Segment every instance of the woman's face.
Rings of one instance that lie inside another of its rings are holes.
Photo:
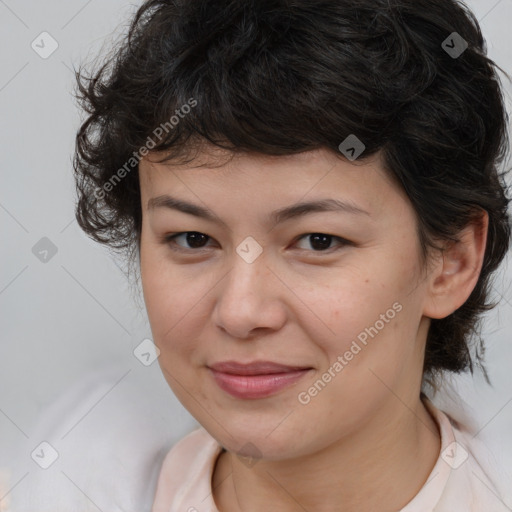
[[[313,453],[369,427],[376,421],[384,422],[406,403],[417,402],[422,373],[423,354],[429,320],[423,315],[427,294],[426,282],[423,278],[414,212],[405,194],[385,176],[379,156],[365,161],[348,162],[323,149],[290,156],[239,155],[224,166],[195,168],[191,165],[173,166],[142,160],[140,170],[143,222],[140,251],[143,292],[155,344],[160,349],[159,364],[167,381],[179,400],[206,430],[230,451],[277,460]],[[245,363],[268,361],[294,368],[273,377],[235,376],[212,372],[211,366],[227,361]],[[318,211],[297,205],[317,201],[339,201],[356,207]],[[175,209],[164,196],[208,210],[210,219]],[[164,237],[186,232],[179,236],[166,242]],[[297,208],[286,214],[275,213],[291,207]]]

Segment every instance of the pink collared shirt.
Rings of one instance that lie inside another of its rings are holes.
[[[512,508],[507,507],[484,467],[492,467],[492,462],[482,460],[486,457],[484,447],[461,426],[432,404],[428,399],[424,401],[440,429],[442,447],[437,461],[426,482],[416,496],[398,512],[510,512]],[[223,447],[202,427],[195,430],[179,441],[168,453],[163,462],[158,480],[152,512],[219,512],[213,499],[211,483],[215,463]]]

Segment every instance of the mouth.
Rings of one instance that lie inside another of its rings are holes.
[[[297,382],[313,368],[302,366],[290,366],[268,361],[258,361],[247,364],[230,361],[208,365],[209,370],[218,386],[233,397],[244,399],[258,399],[274,395]]]

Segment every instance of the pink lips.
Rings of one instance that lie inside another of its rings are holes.
[[[282,389],[293,384],[306,374],[312,368],[306,367],[295,367],[283,365],[268,361],[259,361],[248,364],[244,364],[233,361],[220,362],[209,366],[210,371],[219,387],[234,397],[246,399],[254,399],[267,397],[277,393]]]

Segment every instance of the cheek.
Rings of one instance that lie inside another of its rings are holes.
[[[368,384],[371,368],[394,381],[400,370],[401,364],[407,364],[414,356],[417,325],[421,317],[420,310],[420,293],[411,294],[412,281],[405,277],[414,271],[398,264],[394,267],[378,268],[370,274],[353,270],[345,275],[339,274],[335,284],[326,283],[319,287],[310,287],[297,290],[297,294],[304,298],[303,302],[313,305],[302,318],[302,328],[320,349],[323,353],[323,366],[319,371],[320,375],[329,369],[337,375],[343,374],[348,381],[362,391]],[[338,361],[337,367],[332,366]]]
[[[380,319],[381,314],[387,315],[391,321],[396,312],[392,307],[397,295],[383,283],[369,277],[361,272],[351,271],[337,274],[333,282],[320,284],[316,283],[307,287],[295,288],[295,292],[309,308],[298,322],[304,322],[303,327],[308,330],[311,339],[321,341],[331,358],[343,353],[350,348],[352,341],[358,339],[364,343],[365,337],[369,336],[368,329],[378,322],[381,330],[384,325]]]
[[[190,367],[201,364],[198,354],[198,344],[203,327],[205,296],[209,289],[207,280],[195,279],[187,273],[185,267],[170,264],[167,258],[157,249],[153,251],[141,249],[141,277],[147,313],[153,337],[153,341],[160,351],[158,361],[162,374],[173,392],[182,405],[199,421],[206,421],[201,416],[201,409],[197,410],[197,401],[204,403],[206,399],[194,372],[190,372]]]
[[[208,280],[194,279],[191,270],[171,264],[161,250],[156,250],[146,247],[143,251],[141,247],[141,277],[145,303],[148,316],[155,343],[161,351],[161,355],[165,360],[166,354],[178,352],[186,347],[191,348],[198,333],[201,328],[202,311],[205,297],[209,289]]]

